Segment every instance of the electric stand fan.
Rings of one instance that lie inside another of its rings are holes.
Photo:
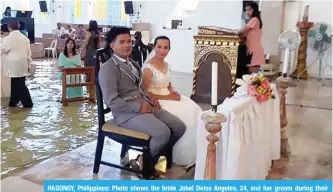
[[[286,77],[287,77],[289,72],[292,68],[290,65],[292,56],[289,55],[293,52],[292,51],[296,50],[298,46],[299,46],[301,41],[301,37],[299,33],[297,31],[291,30],[286,30],[288,31],[284,31],[279,37],[278,41],[280,48],[284,50],[284,62],[283,60],[284,65],[283,76]],[[287,69],[284,68],[287,67]]]
[[[331,48],[332,44],[332,30],[331,26],[327,24],[322,22],[318,22],[309,30],[308,35],[308,47],[309,47],[314,51],[318,53],[316,60],[312,63],[304,70],[299,74],[297,79],[299,80],[300,76],[318,60],[319,60],[319,70],[318,79],[320,80],[324,79],[323,76],[325,76],[325,73],[328,68],[328,67],[332,68],[332,65],[327,62],[325,62],[324,66],[323,66],[325,53]]]

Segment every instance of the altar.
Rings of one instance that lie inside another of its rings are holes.
[[[217,142],[216,161],[216,180],[265,180],[270,169],[272,160],[276,160],[280,158],[280,98],[275,84],[271,84],[273,93],[276,98],[260,104],[254,97],[242,96],[227,98],[223,103],[218,106],[217,112],[226,116],[227,120],[225,123],[222,123],[222,129],[218,136],[221,139]],[[204,180],[205,164],[208,142],[206,138],[209,133],[206,134],[197,134],[197,147],[197,155],[195,171],[195,180]],[[198,129],[197,133],[201,130],[205,128],[204,122],[198,116]]]

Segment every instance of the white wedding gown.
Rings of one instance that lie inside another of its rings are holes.
[[[173,152],[173,163],[180,165],[190,165],[195,163],[196,157],[196,144],[197,120],[198,116],[203,110],[193,101],[189,98],[182,95],[180,101],[166,100],[159,100],[162,109],[166,110],[180,119],[186,126],[186,131],[180,140],[174,145]],[[152,71],[153,75],[148,91],[154,94],[159,95],[169,95],[170,93],[168,87],[171,81],[171,76],[169,66],[166,74],[165,74],[155,68],[150,63],[145,63],[141,69],[148,68]]]

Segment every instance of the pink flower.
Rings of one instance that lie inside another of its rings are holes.
[[[248,88],[247,92],[249,94],[247,95],[254,96],[257,94],[255,86],[249,85]]]
[[[268,100],[268,95],[266,94],[262,94],[264,95],[257,96],[257,101],[260,103],[262,103]]]
[[[263,102],[268,101],[270,98],[270,94],[267,92],[263,94],[256,97],[258,102],[262,103]]]
[[[268,80],[264,80],[261,85],[262,86],[266,88],[270,88],[270,84]]]

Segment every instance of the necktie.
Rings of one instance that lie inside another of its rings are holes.
[[[132,66],[132,64],[127,61],[125,62],[123,62],[127,65],[127,67],[128,65],[131,70],[133,75],[135,76],[137,82],[139,78],[137,72],[136,68]]]

